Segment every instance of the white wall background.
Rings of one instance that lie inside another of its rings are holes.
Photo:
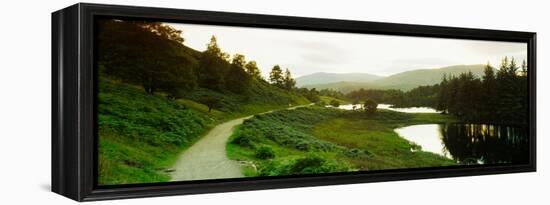
[[[549,201],[550,179],[550,167],[548,163],[549,131],[544,127],[550,116],[547,106],[549,102],[549,94],[544,91],[550,88],[550,82],[544,79],[550,77],[548,69],[550,64],[547,58],[549,52],[550,26],[548,26],[549,8],[545,1],[527,0],[472,1],[468,0],[454,1],[425,0],[405,1],[349,1],[343,0],[322,2],[289,0],[254,1],[236,0],[226,1],[204,0],[172,1],[128,0],[100,0],[93,3],[104,3],[206,10],[239,12],[358,20],[480,28],[529,31],[538,33],[538,146],[538,172],[534,173],[468,177],[318,187],[167,197],[96,202],[94,204],[291,204],[368,204],[541,204]],[[0,161],[0,204],[74,204],[73,201],[49,192],[50,176],[50,12],[71,5],[77,1],[60,0],[54,1],[17,1],[2,1],[0,8]]]

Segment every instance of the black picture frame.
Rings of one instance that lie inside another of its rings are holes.
[[[401,24],[280,16],[158,8],[80,3],[52,13],[52,165],[52,191],[77,201],[84,201],[144,197],[252,190],[342,184],[449,177],[528,172],[536,172],[536,33],[524,32]],[[529,164],[508,165],[462,166],[375,171],[339,174],[307,175],[288,177],[251,178],[196,181],[98,187],[96,181],[97,152],[96,121],[96,83],[97,75],[94,65],[94,19],[103,16],[154,20],[175,22],[269,28],[277,28],[322,31],[428,37],[519,42],[527,43],[528,47],[530,120],[529,125]]]

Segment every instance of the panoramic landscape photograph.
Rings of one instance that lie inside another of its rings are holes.
[[[97,79],[97,182],[99,186],[206,180],[346,173],[406,169],[455,167],[529,163],[529,69],[526,43],[333,32],[241,27],[113,19],[99,19],[96,23],[95,43]]]

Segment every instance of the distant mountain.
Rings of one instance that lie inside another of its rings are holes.
[[[348,93],[354,90],[358,89],[363,88],[367,89],[372,88],[374,89],[374,87],[371,83],[367,82],[350,82],[345,81],[341,82],[338,82],[323,84],[310,85],[302,86],[309,89],[314,88],[319,89],[317,90],[326,89],[331,89],[339,91],[344,93]]]
[[[448,76],[451,75],[457,76],[461,74],[470,71],[476,76],[479,77],[483,76],[484,65],[457,65],[435,69],[421,69],[409,71],[404,72],[392,75],[372,82],[373,85],[380,88],[409,90],[413,88],[417,87],[421,85],[431,85],[439,83],[442,79],[445,74]]]
[[[479,77],[483,76],[484,65],[455,65],[457,66],[452,66],[435,69],[420,69],[408,71],[381,78],[380,79],[368,82],[356,82],[350,81],[327,83],[303,86],[309,88],[325,89],[328,88],[338,90],[342,92],[347,93],[360,88],[371,89],[398,89],[406,91],[422,85],[431,85],[439,83],[445,74],[448,76],[452,75],[457,76],[463,73],[470,71],[476,76]]]
[[[345,81],[354,82],[370,82],[381,78],[381,76],[374,75],[366,73],[331,73],[320,72],[314,73],[296,78],[296,82],[298,87],[302,87],[308,85],[323,84],[339,82]]]

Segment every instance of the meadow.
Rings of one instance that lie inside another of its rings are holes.
[[[243,172],[247,176],[272,176],[339,172],[424,167],[431,167],[456,165],[455,161],[430,152],[423,152],[420,147],[398,136],[393,130],[398,127],[415,124],[434,123],[442,123],[456,121],[448,115],[420,113],[402,113],[380,110],[372,115],[361,111],[348,111],[315,106],[293,110],[287,110],[259,115],[247,120],[237,128],[227,145],[228,155],[231,159],[244,162]]]

